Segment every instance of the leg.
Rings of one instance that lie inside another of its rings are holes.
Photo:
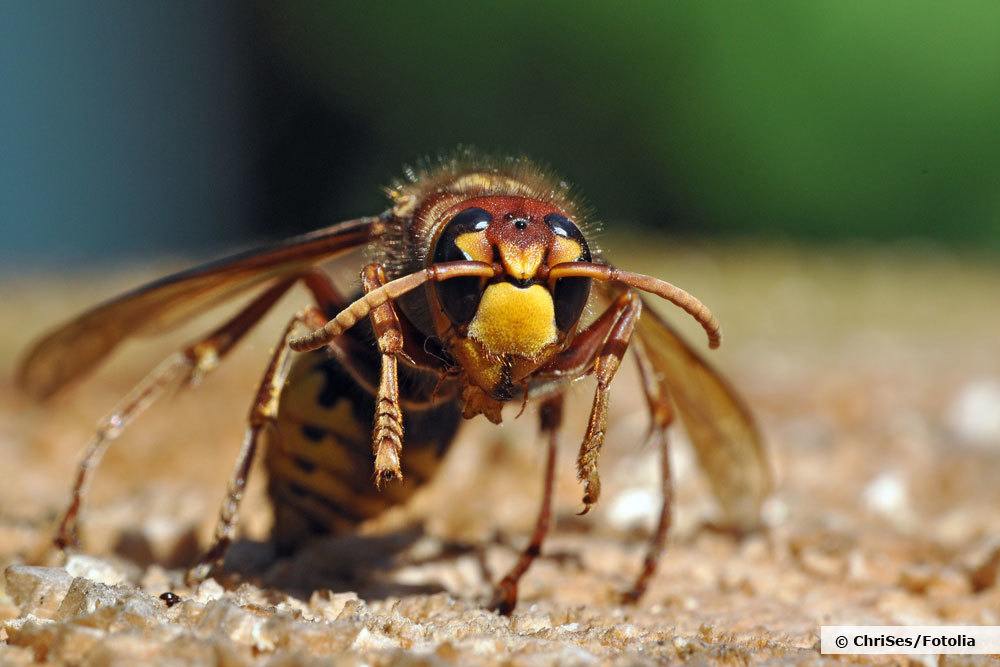
[[[402,479],[400,464],[403,433],[403,419],[400,404],[397,357],[402,352],[404,340],[399,318],[391,300],[372,308],[369,315],[381,354],[381,376],[377,394],[372,444],[375,458],[374,480],[377,487],[393,479]],[[365,267],[362,273],[362,286],[367,295],[387,282],[381,266],[374,264]]]
[[[54,542],[59,549],[78,545],[78,518],[83,499],[93,474],[111,441],[117,438],[131,421],[140,415],[171,387],[196,385],[269,310],[293,285],[297,279],[288,279],[273,285],[227,322],[203,338],[166,359],[134,387],[112,411],[100,421],[95,435],[88,445],[83,458],[78,466],[70,502],[61,519]]]
[[[546,462],[544,476],[543,499],[530,541],[514,566],[499,583],[495,589],[491,607],[504,615],[510,615],[517,603],[519,581],[540,554],[542,545],[550,527],[552,502],[558,435],[562,419],[563,395],[559,394],[541,404],[540,409],[541,431],[548,436]]]
[[[69,503],[62,516],[53,543],[60,550],[79,546],[79,530],[78,519],[84,497],[89,487],[93,474],[112,440],[118,437],[127,425],[153,403],[170,387],[182,384],[184,379],[192,375],[192,362],[183,351],[168,357],[135,387],[125,397],[111,412],[99,422],[97,431],[88,444],[83,457],[78,465]]]
[[[187,577],[188,585],[194,585],[204,580],[216,566],[220,565],[235,535],[238,519],[238,512],[262,432],[276,420],[281,391],[287,375],[287,362],[290,350],[287,344],[296,326],[300,324],[313,328],[322,325],[325,320],[323,314],[314,306],[293,317],[286,326],[278,343],[274,350],[251,407],[243,443],[228,486],[227,493],[220,510],[212,544],[196,565],[189,570]]]
[[[593,371],[598,357],[614,326],[626,311],[631,308],[632,298],[626,294],[621,294],[585,329],[576,334],[569,346],[548,363],[530,376],[527,394],[529,399],[542,399],[564,391],[570,382]]]
[[[340,308],[345,301],[324,273],[314,270],[275,283],[224,324],[183,350],[169,357],[148,375],[99,423],[97,432],[89,444],[78,467],[70,502],[62,517],[54,542],[59,549],[78,545],[78,518],[83,499],[93,474],[111,441],[117,438],[127,425],[147,409],[171,387],[193,386],[199,383],[269,311],[296,282],[301,280],[321,307]]]
[[[627,348],[637,320],[641,312],[641,302],[632,292],[624,292],[611,307],[620,309],[620,313],[613,325],[594,363],[593,370],[597,380],[597,386],[586,432],[577,459],[578,477],[585,485],[583,501],[584,507],[580,514],[586,514],[600,496],[600,480],[597,468],[598,459],[605,437],[610,386]]]
[[[376,412],[373,430],[373,450],[375,457],[374,479],[377,488],[394,479],[401,480],[402,476],[400,459],[402,448],[403,426],[399,392],[397,360],[395,355],[382,353],[381,358],[381,367],[380,380],[376,402]]]
[[[640,340],[634,349],[650,414],[650,437],[656,437],[661,459],[661,484],[662,502],[658,523],[650,540],[642,568],[631,589],[623,595],[623,601],[630,604],[638,602],[645,592],[652,577],[656,572],[660,556],[664,550],[667,536],[671,522],[671,510],[673,491],[667,428],[673,420],[673,409],[669,397],[661,393],[654,377],[655,370],[650,363]]]

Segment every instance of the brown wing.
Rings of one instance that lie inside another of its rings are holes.
[[[17,375],[18,385],[29,394],[40,399],[50,396],[93,369],[126,338],[156,334],[186,321],[213,306],[279,276],[287,276],[336,255],[366,243],[372,235],[377,218],[364,218],[346,222],[267,246],[243,252],[159,279],[95,307],[49,333],[35,343],[22,362]]]
[[[728,382],[703,359],[654,310],[645,299],[644,308],[635,331],[656,370],[656,382],[660,390],[670,395],[688,433],[700,466],[705,472],[729,524],[737,529],[749,529],[758,526],[760,507],[772,488],[771,470],[760,432],[750,411]]]

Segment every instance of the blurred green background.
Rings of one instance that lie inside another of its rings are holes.
[[[778,2],[560,2],[332,2],[264,4],[171,2],[5,3],[0,8],[0,150],[0,218],[4,227],[3,265],[144,256],[176,251],[211,252],[231,243],[275,237],[382,210],[380,189],[409,161],[465,143],[498,152],[523,152],[551,165],[579,187],[613,231],[639,226],[666,234],[811,241],[920,239],[960,247],[1000,249],[1000,2],[842,1]]]

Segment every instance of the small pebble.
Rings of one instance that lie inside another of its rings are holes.
[[[37,616],[48,617],[56,612],[70,588],[74,577],[61,568],[52,568],[22,565],[11,565],[4,571],[7,595],[25,612],[30,612]]]
[[[963,387],[950,405],[947,414],[947,421],[950,428],[959,438],[969,444],[986,448],[1000,448],[1000,381],[991,379],[971,382]]]
[[[650,530],[654,527],[662,504],[658,495],[645,488],[632,488],[624,491],[614,497],[608,511],[608,520],[612,526],[620,530],[628,530],[638,528]]]
[[[895,471],[888,471],[879,475],[866,486],[863,492],[863,499],[866,506],[873,512],[892,518],[896,517],[898,513],[907,511],[909,507],[908,491],[905,480]]]
[[[173,606],[178,603],[181,602],[181,598],[173,592],[168,591],[160,595],[159,598],[164,601],[164,602],[168,608]]]
[[[66,572],[75,577],[82,577],[101,584],[112,586],[123,583],[127,580],[126,575],[109,562],[95,557],[83,554],[72,554],[65,565]]]

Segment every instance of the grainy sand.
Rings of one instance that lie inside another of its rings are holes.
[[[215,320],[208,318],[162,339],[131,344],[98,375],[45,408],[32,405],[14,392],[10,380],[16,352],[45,327],[158,271],[8,280],[0,323],[0,568],[0,664],[385,664],[660,664],[666,662],[816,662],[819,624],[1000,624],[1000,308],[1000,272],[988,263],[914,248],[805,250],[728,247],[671,250],[656,258],[610,242],[616,257],[642,257],[629,267],[654,272],[694,292],[712,307],[727,331],[723,350],[711,356],[746,394],[767,434],[779,486],[764,510],[768,530],[740,541],[709,528],[715,509],[680,432],[674,436],[678,493],[674,528],[662,566],[644,602],[632,609],[615,602],[638,568],[656,501],[656,452],[640,443],[646,426],[631,367],[616,381],[601,503],[586,517],[575,517],[581,495],[571,465],[592,390],[589,380],[576,386],[560,461],[557,530],[522,585],[522,603],[510,619],[481,610],[494,580],[512,563],[530,528],[540,491],[542,456],[531,411],[499,428],[477,420],[465,428],[437,481],[410,506],[352,536],[318,543],[290,559],[276,561],[265,539],[269,517],[257,470],[245,506],[245,539],[232,550],[224,577],[191,591],[180,583],[181,572],[207,537],[233,461],[254,382],[282,322],[302,297],[296,296],[199,388],[159,404],[114,445],[100,472],[84,516],[85,554],[64,563],[47,550],[52,521],[66,499],[74,463],[92,425],[147,367]],[[698,331],[675,312],[672,318],[701,346]],[[182,599],[170,608],[158,597],[168,590]]]

